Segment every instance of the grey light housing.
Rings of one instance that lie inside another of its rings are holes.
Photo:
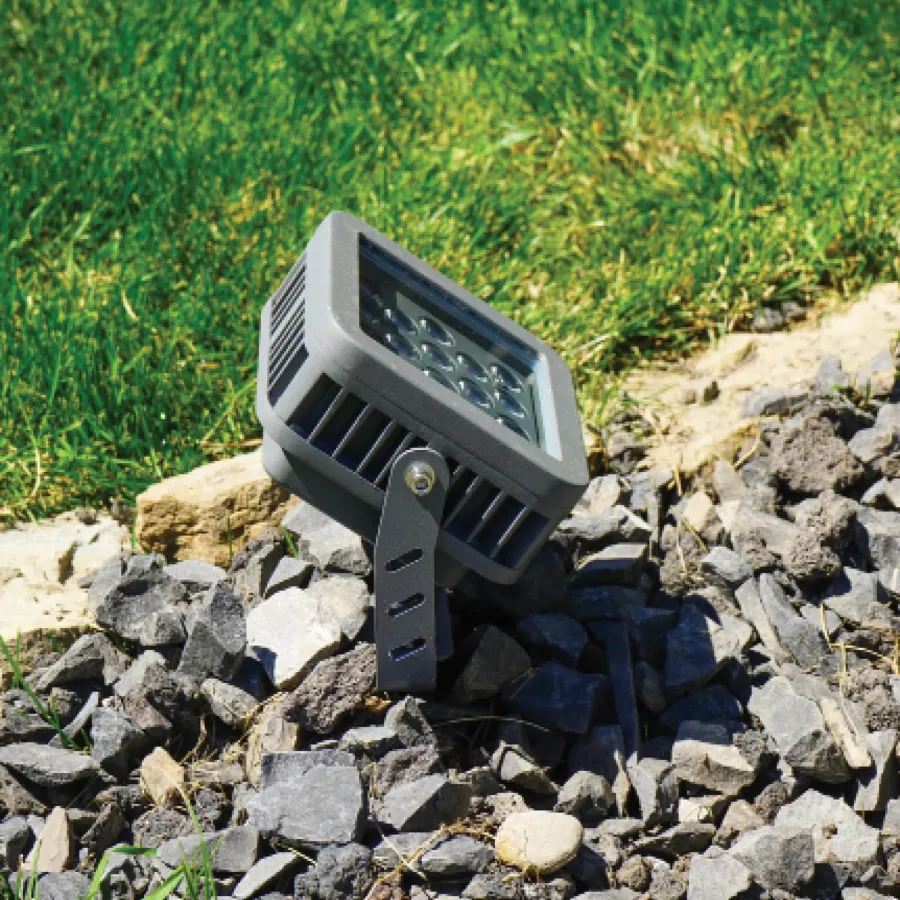
[[[513,583],[561,519],[567,515],[586,487],[588,475],[573,385],[565,364],[549,346],[360,220],[335,211],[321,223],[296,264],[262,311],[257,410],[263,429],[263,464],[273,479],[370,541],[377,542],[391,474],[398,462],[427,468],[436,458],[446,463],[447,480],[434,479],[444,502],[434,507],[436,547],[424,557],[438,586],[453,587],[468,569],[498,583]],[[378,564],[376,543],[376,635],[380,646]]]

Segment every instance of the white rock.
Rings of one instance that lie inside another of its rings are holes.
[[[340,620],[322,599],[295,587],[275,595],[254,608],[247,617],[247,636],[248,652],[261,663],[277,690],[292,690],[308,674],[317,662],[334,654],[339,647],[342,635]]]
[[[304,590],[307,595],[323,603],[338,619],[342,632],[347,639],[352,641],[356,638],[366,621],[368,611],[372,604],[372,599],[365,581],[358,577],[341,575],[336,575],[314,582]]]
[[[548,874],[559,870],[575,857],[582,843],[583,831],[581,823],[574,817],[566,814],[541,811],[528,811],[512,814],[506,818],[496,835],[495,849],[500,860],[518,868],[531,870],[539,874]]]

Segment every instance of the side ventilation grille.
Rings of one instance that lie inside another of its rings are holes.
[[[268,374],[268,390],[270,402],[275,404],[308,355],[304,346],[305,324],[305,292],[306,260],[305,253],[298,261],[272,298],[271,311],[271,339]]]
[[[427,442],[335,382],[324,374],[309,392],[288,423],[295,433],[377,488],[384,491],[393,462],[405,450],[415,447],[427,446]],[[442,525],[445,530],[488,558],[508,567],[515,567],[547,527],[548,520],[505,493],[481,476],[452,460],[448,460],[451,478]]]

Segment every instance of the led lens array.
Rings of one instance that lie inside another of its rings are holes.
[[[361,280],[360,289],[361,323],[364,331],[400,357],[414,365],[435,382],[456,393],[474,406],[492,415],[496,421],[526,440],[537,443],[533,413],[528,413],[532,403],[528,386],[520,375],[499,361],[478,361],[444,325],[425,312],[409,315],[395,306],[387,304],[376,286]]]

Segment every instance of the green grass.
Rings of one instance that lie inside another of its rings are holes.
[[[742,323],[758,305],[849,293],[873,280],[897,278],[900,211],[900,9],[896,1],[624,0],[613,2],[346,2],[330,3],[5,0],[0,14],[0,509],[18,518],[132,494],[155,479],[238,451],[260,435],[252,408],[258,312],[322,217],[334,207],[356,213],[556,345],[573,368],[586,418],[600,422],[614,377],[648,356],[677,353]]]

